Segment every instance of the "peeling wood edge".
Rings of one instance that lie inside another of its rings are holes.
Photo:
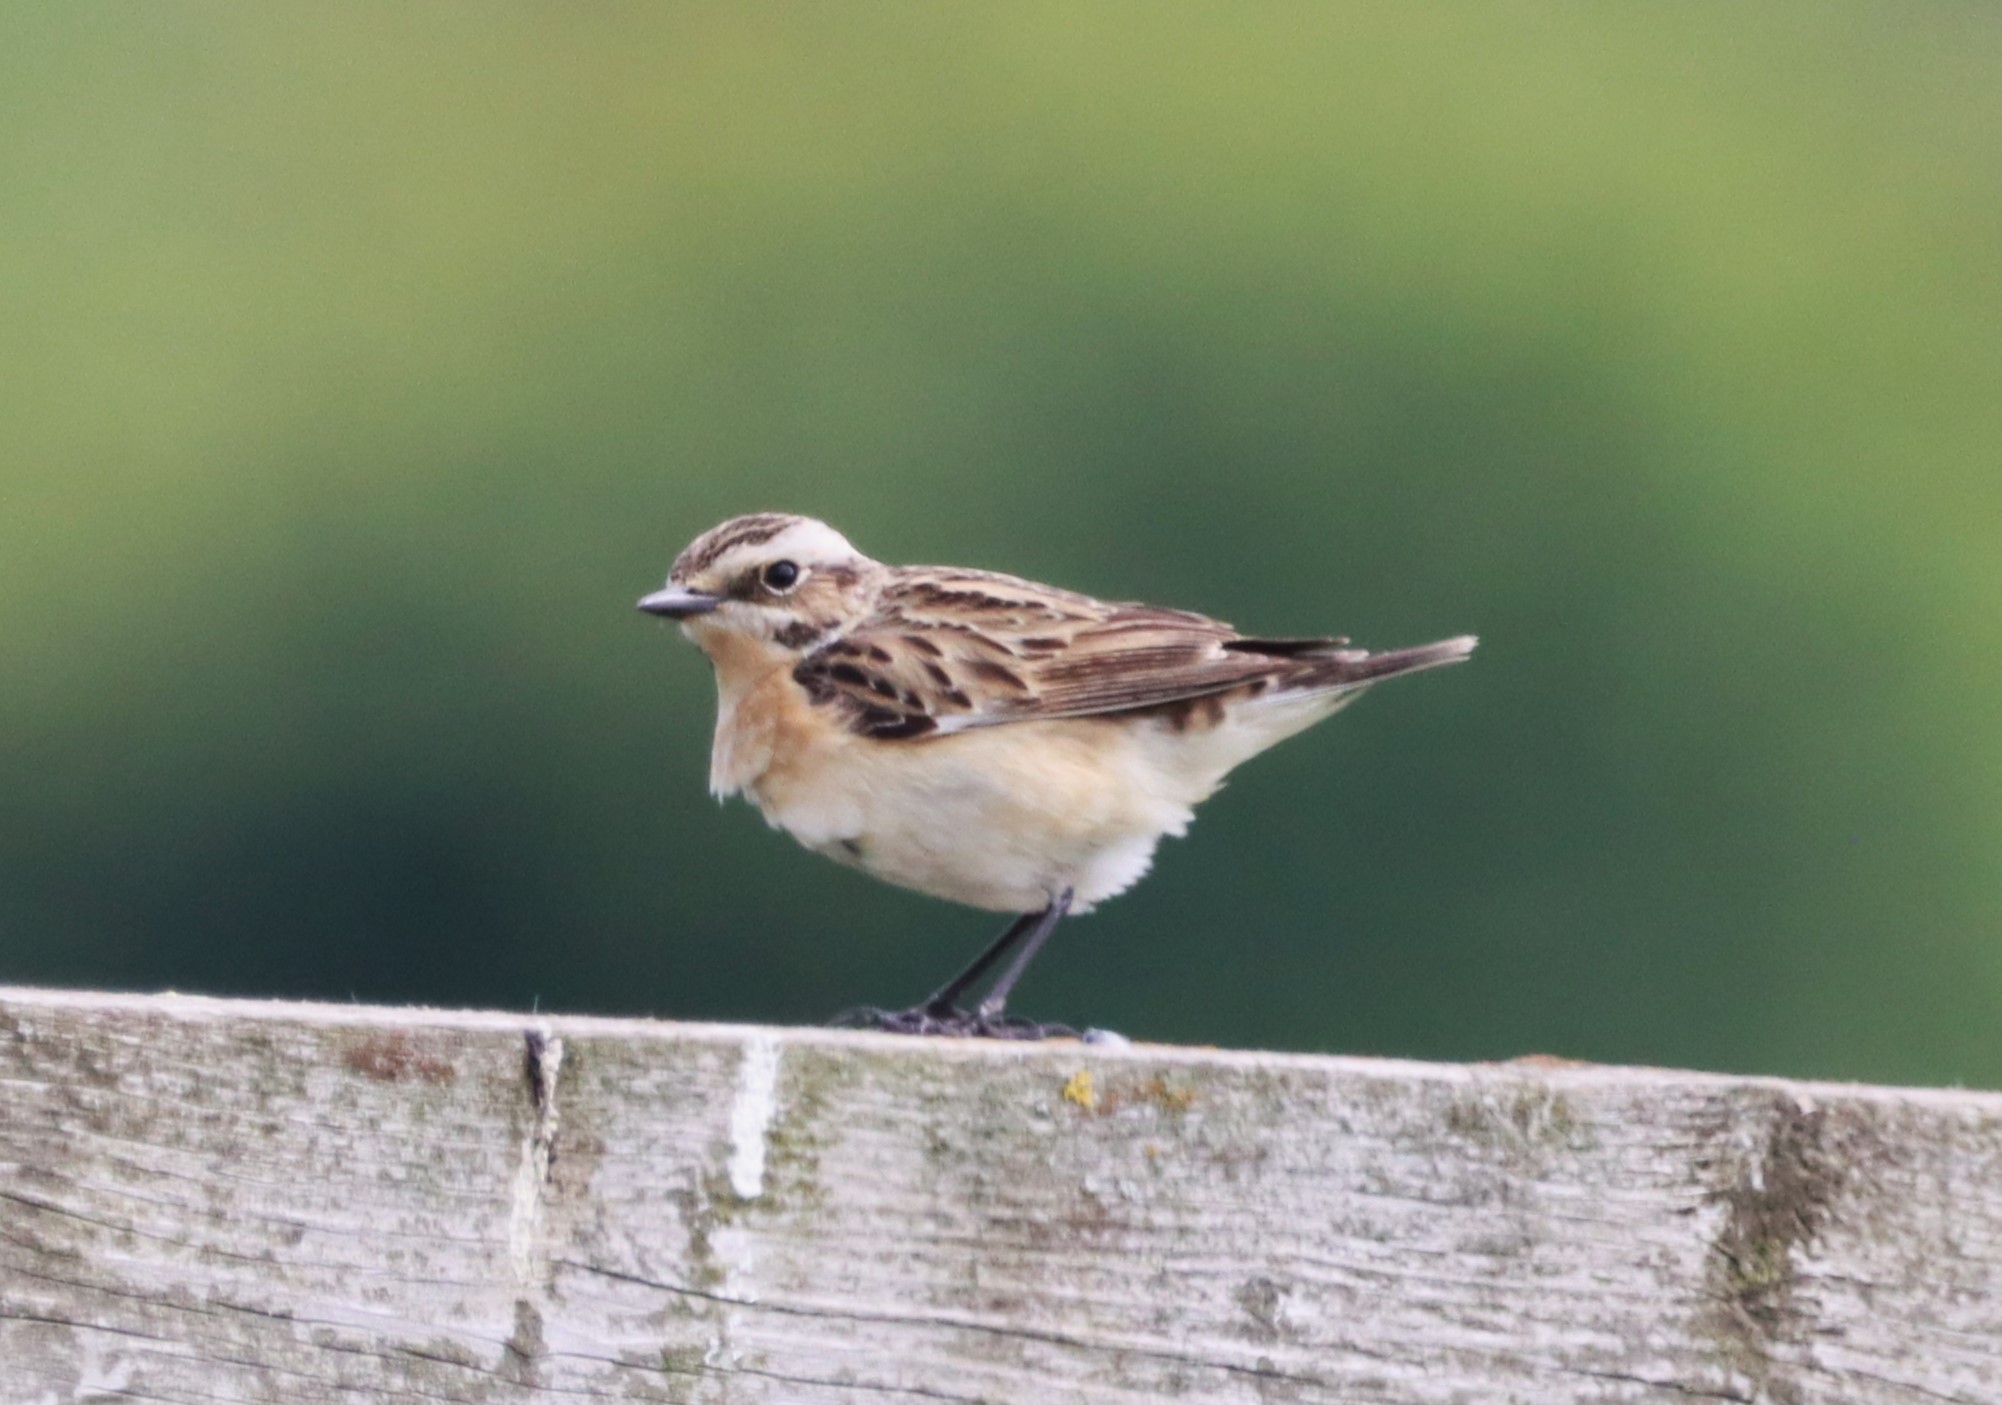
[[[2002,1116],[2002,1092],[1837,1082],[1654,1067],[1582,1063],[1536,1056],[1501,1062],[1449,1063],[1363,1056],[1144,1043],[1090,1044],[1067,1039],[1038,1042],[896,1035],[813,1026],[765,1026],[618,1017],[316,1002],[0,985],[0,1007],[133,1014],[191,1022],[283,1022],[319,1027],[392,1031],[447,1030],[518,1034],[525,1041],[525,1075],[545,1148],[555,1141],[554,1085],[565,1038],[697,1043],[770,1050],[769,1059],[785,1048],[890,1052],[950,1061],[1084,1061],[1095,1067],[1180,1065],[1303,1070],[1478,1088],[1500,1077],[1560,1089],[1598,1088],[1762,1089],[1785,1095],[1807,1110],[1827,1100],[1857,1100],[1945,1110],[1981,1109]],[[746,1183],[756,1179],[748,1160],[740,1170]],[[755,1101],[755,1090],[742,1089],[739,1095]]]

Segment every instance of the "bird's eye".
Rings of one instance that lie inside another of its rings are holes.
[[[797,582],[800,573],[797,564],[789,560],[780,560],[770,564],[763,569],[762,577],[766,586],[776,591],[788,590]]]

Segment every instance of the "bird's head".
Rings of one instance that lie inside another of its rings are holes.
[[[722,664],[726,655],[770,656],[773,662],[803,655],[869,612],[881,566],[858,552],[839,532],[814,519],[787,514],[763,513],[733,518],[697,537],[674,562],[665,587],[639,600],[640,610],[680,621],[684,634]]]

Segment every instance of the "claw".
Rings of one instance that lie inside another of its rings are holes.
[[[1018,1016],[989,1016],[955,1007],[924,1004],[896,1011],[872,1007],[857,1007],[838,1014],[829,1024],[837,1027],[874,1029],[881,1032],[911,1035],[1028,1040],[1081,1037],[1078,1031],[1066,1024],[1037,1022]]]

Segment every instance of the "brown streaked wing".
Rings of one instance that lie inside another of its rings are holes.
[[[1242,640],[1228,624],[1194,613],[1130,603],[1109,603],[994,573],[921,568],[888,586],[874,615],[804,660],[793,674],[815,702],[840,708],[853,731],[881,738],[909,738],[1028,719],[1099,714],[1146,708],[1210,694],[1295,669],[1288,640],[1275,652],[1231,647]]]
[[[1295,657],[1300,655],[1321,653],[1350,646],[1351,641],[1346,635],[1321,637],[1279,638],[1236,638],[1226,641],[1222,647],[1230,651],[1265,655],[1275,657]]]

